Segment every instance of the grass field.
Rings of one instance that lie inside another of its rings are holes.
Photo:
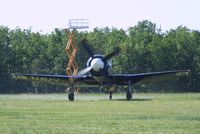
[[[0,134],[39,134],[43,133],[48,134],[54,134],[58,133],[69,134],[124,134],[132,133],[139,134],[200,134],[200,93],[187,93],[185,94],[134,94],[135,99],[132,101],[126,101],[122,99],[125,98],[125,94],[114,94],[113,97],[114,100],[110,101],[108,99],[108,95],[101,94],[80,94],[76,95],[76,102],[70,102],[66,101],[67,98],[66,94],[56,94],[36,95],[32,94],[28,95],[27,94],[17,95],[0,95]]]

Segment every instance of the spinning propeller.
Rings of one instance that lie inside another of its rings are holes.
[[[80,43],[83,47],[86,52],[87,52],[90,57],[90,60],[89,58],[88,63],[89,63],[86,68],[80,71],[79,71],[78,75],[81,76],[86,74],[92,70],[96,72],[103,72],[100,74],[104,75],[106,73],[101,70],[105,70],[106,66],[107,63],[109,59],[110,59],[114,56],[118,55],[120,51],[119,47],[116,48],[110,53],[105,56],[101,55],[102,56],[96,55],[95,55],[93,51],[90,49],[88,41],[85,39],[83,39]]]

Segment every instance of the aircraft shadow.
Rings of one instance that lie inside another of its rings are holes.
[[[152,101],[152,99],[148,98],[133,98],[132,100],[120,99],[112,99],[112,101]]]

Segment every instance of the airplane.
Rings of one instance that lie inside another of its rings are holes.
[[[79,73],[75,76],[59,75],[55,75],[33,74],[18,74],[14,75],[15,78],[25,80],[36,81],[58,85],[61,85],[68,86],[68,97],[69,101],[74,101],[74,93],[77,87],[97,87],[105,89],[109,94],[109,98],[112,99],[112,93],[118,88],[116,87],[122,86],[127,88],[126,93],[126,100],[131,100],[132,98],[132,86],[133,84],[149,82],[156,81],[164,80],[182,76],[188,75],[189,71],[190,70],[177,70],[171,71],[153,72],[134,74],[114,74],[112,70],[112,66],[111,59],[114,56],[118,55],[120,51],[119,47],[115,48],[112,52],[106,55],[98,54],[96,54],[90,49],[88,41],[86,39],[82,39],[80,43],[83,47],[84,49],[90,57],[87,62],[87,67],[84,69],[78,72]],[[74,81],[70,81],[71,78]]]

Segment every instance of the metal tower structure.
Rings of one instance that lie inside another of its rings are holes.
[[[78,67],[76,62],[75,60],[75,56],[78,50],[77,43],[76,45],[75,31],[78,29],[82,29],[89,28],[89,23],[87,19],[70,19],[69,22],[69,29],[65,29],[66,34],[68,38],[68,42],[67,42],[65,50],[67,54],[69,60],[66,68],[66,72],[67,76],[73,76],[77,75],[78,71]],[[74,93],[75,89],[73,83],[74,83],[74,79],[70,78],[71,85],[68,89],[68,97],[70,101],[73,101],[74,99]]]
[[[66,73],[68,76],[77,75],[78,71],[78,67],[76,62],[75,60],[75,56],[77,52],[78,49],[77,46],[74,33],[75,30],[73,29],[71,32],[70,29],[65,29],[66,34],[68,38],[68,41],[66,45],[65,50],[67,54],[69,60],[66,68]],[[71,84],[73,81],[73,79],[70,79]]]

